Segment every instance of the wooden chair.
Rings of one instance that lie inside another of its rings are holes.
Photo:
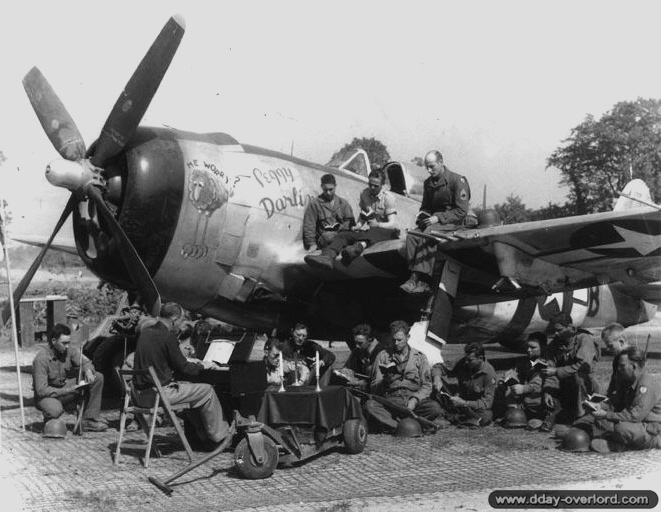
[[[114,460],[114,464],[118,464],[122,448],[144,450],[144,468],[148,467],[151,453],[153,448],[155,457],[161,457],[157,444],[153,443],[154,435],[159,408],[163,409],[170,419],[187,453],[189,460],[193,461],[193,453],[188,441],[176,415],[175,411],[190,409],[190,404],[179,404],[171,405],[164,393],[153,366],[147,370],[131,370],[115,367],[115,371],[124,387],[124,401],[120,416],[120,425],[119,432]],[[146,441],[142,442],[132,441],[124,441],[127,416],[132,413],[147,437]],[[155,385],[154,387],[137,393],[133,386],[133,379],[134,375],[150,376]],[[147,414],[151,418],[149,423],[146,418]]]

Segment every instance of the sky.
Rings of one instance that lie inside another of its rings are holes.
[[[387,146],[392,159],[408,161],[433,149],[442,150],[447,167],[466,176],[473,190],[473,204],[481,204],[483,186],[487,186],[487,204],[501,203],[512,193],[533,209],[554,202],[564,202],[567,190],[559,185],[559,171],[545,168],[548,157],[589,113],[598,118],[620,101],[661,97],[658,24],[661,3],[649,1],[412,1],[184,1],[12,1],[0,6],[2,71],[0,78],[0,149],[7,158],[0,170],[0,194],[6,198],[14,217],[13,231],[49,234],[69,194],[49,185],[42,174],[47,163],[59,157],[41,129],[20,82],[31,67],[37,65],[72,115],[88,146],[95,140],[119,94],[168,17],[179,12],[186,21],[186,35],[142,123],[148,125],[166,125],[189,131],[229,133],[239,141],[284,152],[319,163],[326,163],[334,152],[355,137],[375,137]]]

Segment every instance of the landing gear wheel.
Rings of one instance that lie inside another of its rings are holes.
[[[347,452],[351,454],[357,454],[362,452],[367,442],[367,422],[362,418],[360,419],[353,419],[347,420],[344,424],[343,431],[344,445]]]
[[[264,436],[264,446],[265,460],[261,465],[257,464],[251,452],[246,438],[242,439],[237,446],[234,453],[235,466],[243,478],[250,479],[261,479],[270,477],[273,473],[278,463],[278,450],[276,444],[268,437]]]

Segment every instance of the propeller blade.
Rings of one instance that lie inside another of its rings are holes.
[[[159,316],[161,307],[161,298],[156,286],[139,255],[124,231],[108,208],[103,199],[99,190],[91,185],[87,191],[88,197],[96,204],[98,211],[107,223],[119,248],[124,263],[146,306],[148,311],[154,316]]]
[[[86,151],[85,144],[79,131],[70,115],[48,82],[37,67],[33,67],[24,77],[22,83],[34,110],[47,136],[59,154],[65,159],[74,161],[84,158]]]
[[[18,308],[20,300],[28,287],[36,272],[57,234],[66,220],[73,210],[77,203],[76,197],[72,193],[49,239],[20,282],[13,292],[14,307]],[[5,325],[11,314],[11,307],[8,300],[2,310],[2,325]]]
[[[105,162],[120,152],[132,137],[162,80],[174,56],[185,31],[185,22],[181,16],[177,15],[170,18],[133,74],[113,108],[102,130],[91,159],[93,164],[98,167],[104,167]]]

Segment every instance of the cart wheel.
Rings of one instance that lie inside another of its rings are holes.
[[[253,456],[250,450],[247,439],[243,438],[236,447],[234,454],[235,465],[242,477],[249,479],[261,479],[270,477],[273,473],[278,463],[278,450],[273,440],[268,437],[264,436],[264,450],[266,458],[263,464],[258,465]]]
[[[365,420],[361,418],[362,419],[353,419],[347,420],[344,424],[343,431],[344,445],[347,452],[351,454],[361,453],[366,445],[367,441],[367,424]]]

